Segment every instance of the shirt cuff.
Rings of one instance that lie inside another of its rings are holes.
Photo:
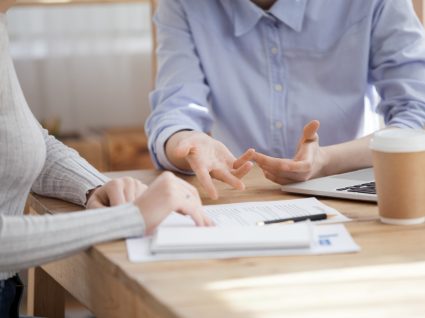
[[[411,120],[407,119],[397,118],[398,119],[393,119],[386,124],[386,126],[389,126],[397,128],[406,129],[421,129],[424,128],[419,124],[413,123]]]
[[[195,130],[186,126],[174,126],[169,128],[162,131],[157,138],[155,144],[155,156],[158,163],[162,169],[175,171],[183,174],[190,175],[194,175],[193,171],[189,170],[184,170],[180,169],[171,163],[166,155],[165,150],[165,144],[168,139],[174,134],[179,131],[186,130]]]
[[[87,192],[93,189],[103,185],[110,180],[110,179],[99,172],[85,161],[83,158],[68,158],[58,164],[58,172],[55,176],[55,178],[49,178],[46,182],[45,187],[46,193],[42,193],[48,196],[59,197],[67,201],[83,206],[87,200]],[[54,179],[59,182],[57,184]]]

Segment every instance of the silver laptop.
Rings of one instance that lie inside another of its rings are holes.
[[[373,168],[368,168],[366,169],[359,170],[352,172],[313,179],[303,182],[295,183],[282,186],[282,190],[286,192],[318,196],[323,196],[348,199],[369,201],[376,202],[377,198],[374,181]]]

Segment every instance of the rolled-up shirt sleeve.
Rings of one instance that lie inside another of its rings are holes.
[[[395,1],[381,1],[375,12],[371,43],[370,74],[370,80],[375,86],[382,100],[377,107],[378,112],[382,114],[386,125],[404,128],[423,128],[425,124],[425,39],[423,27],[417,18],[413,9],[411,1],[393,0]]]
[[[156,89],[151,93],[150,98],[152,112],[146,123],[145,127],[149,140],[149,149],[155,165],[159,168],[183,172],[170,163],[165,153],[164,146],[167,140],[175,133],[182,130],[191,130],[207,132],[211,130],[213,120],[210,112],[209,101],[210,90],[206,79],[186,17],[184,8],[178,0],[161,0],[159,4],[154,20],[157,30],[157,47],[158,69],[156,84]]]

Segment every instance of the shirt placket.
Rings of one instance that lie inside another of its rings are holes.
[[[271,120],[270,124],[272,140],[271,146],[274,156],[281,157],[284,155],[285,151],[284,131],[285,125],[284,111],[286,90],[285,83],[285,76],[282,54],[282,46],[280,42],[280,33],[279,22],[274,17],[270,17],[267,24],[268,32],[267,50],[269,57],[271,74],[270,81],[272,97],[271,99],[272,103],[271,108]]]

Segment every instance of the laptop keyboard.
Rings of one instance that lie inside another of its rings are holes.
[[[375,182],[367,182],[369,183],[365,183],[348,187],[337,189],[337,191],[355,192],[359,193],[372,194],[376,194],[376,191]]]

